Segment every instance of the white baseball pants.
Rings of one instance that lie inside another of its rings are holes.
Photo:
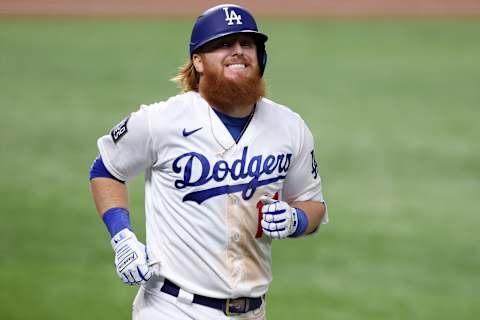
[[[221,311],[216,309],[193,303],[189,303],[188,294],[185,296],[185,291],[181,290],[179,297],[175,297],[166,293],[160,291],[159,288],[150,288],[147,286],[141,286],[134,300],[133,305],[132,319],[135,320],[266,320],[266,305],[265,300],[260,308],[241,315],[227,316]]]

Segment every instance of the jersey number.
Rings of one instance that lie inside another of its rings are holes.
[[[259,201],[256,206],[258,210],[258,218],[257,231],[255,237],[256,238],[261,238],[263,235],[263,230],[261,224],[261,223],[263,216],[262,212],[263,204],[261,201]],[[277,191],[273,197],[273,199],[278,200],[279,200],[279,194]]]

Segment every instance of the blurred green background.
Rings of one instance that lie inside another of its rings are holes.
[[[261,22],[261,29],[270,36],[267,48],[269,57],[266,73],[271,99],[287,105],[304,117],[316,138],[316,152],[331,220],[314,238],[274,242],[274,281],[268,296],[268,319],[478,319],[480,315],[480,238],[479,233],[480,139],[480,20],[339,20],[283,21],[268,19]],[[9,19],[0,21],[0,163],[2,170],[0,224],[0,319],[128,319],[135,288],[124,286],[116,276],[108,234],[96,213],[89,193],[88,170],[97,153],[96,140],[141,104],[163,100],[179,91],[169,80],[187,57],[187,47],[192,19],[159,21],[127,19],[49,20]],[[134,227],[142,240],[144,236],[142,177],[129,185]]]

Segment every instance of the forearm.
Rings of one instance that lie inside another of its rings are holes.
[[[128,196],[126,184],[110,178],[97,177],[90,180],[90,184],[93,197],[96,207],[106,226],[112,237],[111,243],[115,253],[115,264],[118,275],[124,283],[131,285],[144,283],[150,279],[152,272],[148,265],[148,259],[145,246],[140,242],[131,230],[128,209]]]
[[[308,218],[308,225],[306,230],[304,234],[308,234],[311,233],[319,226],[326,211],[326,208],[324,203],[316,201],[297,201],[290,204],[293,207],[302,209],[305,213]]]
[[[90,184],[91,190],[96,207],[99,214],[101,217],[109,208],[123,208],[128,209],[128,193],[127,188],[125,184],[115,180],[107,178],[99,178],[90,179]]]

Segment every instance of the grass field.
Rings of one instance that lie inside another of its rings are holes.
[[[266,72],[271,98],[291,107],[305,118],[316,138],[316,153],[332,220],[316,237],[274,243],[274,280],[268,298],[269,319],[478,319],[480,315],[480,202],[480,125],[480,21],[285,21],[266,20],[260,25],[270,37],[268,44],[269,60]],[[89,193],[88,169],[96,153],[96,140],[140,104],[159,101],[178,92],[168,80],[186,58],[191,21],[115,20],[0,20],[0,163],[2,170],[0,224],[0,319],[128,319],[135,289],[122,285],[115,274],[108,234],[95,212]],[[136,231],[143,238],[143,194],[141,176],[129,186]]]

